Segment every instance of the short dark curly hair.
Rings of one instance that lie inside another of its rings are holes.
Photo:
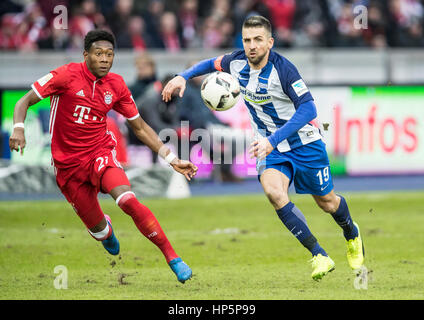
[[[84,42],[84,50],[88,52],[91,47],[92,44],[97,41],[107,41],[111,43],[114,49],[115,47],[115,39],[113,35],[109,32],[105,30],[93,30],[89,32],[85,35]]]
[[[262,16],[254,15],[252,15],[245,19],[242,26],[244,28],[249,28],[264,27],[271,36],[272,33],[272,27],[270,21],[266,18]]]

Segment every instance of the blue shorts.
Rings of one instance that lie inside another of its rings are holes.
[[[282,153],[275,149],[263,160],[257,163],[258,178],[260,179],[261,174],[267,169],[273,168],[285,174],[290,180],[290,185],[293,181],[296,193],[303,194],[309,194],[321,196],[328,194],[333,188],[333,184],[329,161],[323,140],[319,140],[289,151]]]

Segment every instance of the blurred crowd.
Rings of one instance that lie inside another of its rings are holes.
[[[173,52],[191,48],[242,48],[241,27],[244,19],[250,15],[257,14],[267,17],[272,23],[276,47],[407,47],[418,47],[423,46],[424,0],[250,0],[212,0],[208,1],[192,0],[22,0],[1,0],[0,5],[0,50],[30,51],[47,49],[60,50],[81,50],[83,46],[83,38],[88,31],[97,28],[108,29],[114,33],[119,48],[141,51],[148,49],[161,49]],[[60,8],[67,8],[65,12]]]

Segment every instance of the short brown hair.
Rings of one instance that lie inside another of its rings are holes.
[[[271,36],[272,32],[272,29],[270,21],[266,18],[262,16],[256,15],[246,18],[245,20],[242,27],[244,28],[248,28],[263,27],[268,31]]]

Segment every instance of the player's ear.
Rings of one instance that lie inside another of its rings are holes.
[[[273,47],[274,43],[274,38],[273,37],[269,37],[268,42],[269,48],[271,49]]]
[[[85,49],[83,52],[84,60],[87,60],[88,54],[88,53]]]

